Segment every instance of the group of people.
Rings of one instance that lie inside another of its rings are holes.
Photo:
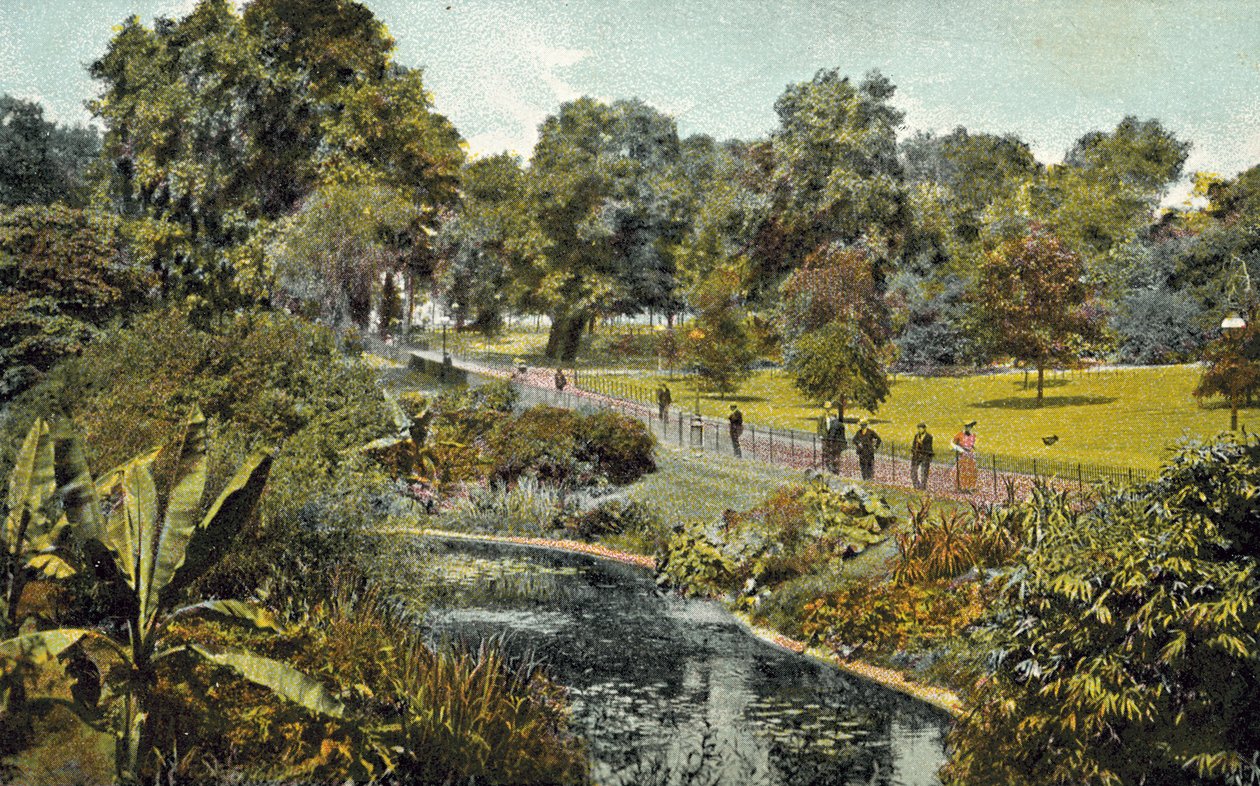
[[[844,420],[833,408],[832,402],[825,402],[826,413],[820,418],[818,432],[822,439],[822,455],[824,467],[830,472],[838,473],[840,456],[848,447]],[[975,456],[976,437],[973,430],[977,422],[973,420],[963,424],[963,430],[954,436],[950,446],[958,455],[956,464],[957,486],[960,491],[970,492],[976,489],[978,481],[978,468]],[[928,431],[926,423],[920,422],[917,427],[910,446],[911,484],[917,489],[926,489],[934,454],[933,435]],[[860,473],[862,480],[871,480],[874,476],[875,454],[882,445],[882,439],[867,419],[861,419],[852,440],[854,451],[858,459]]]
[[[829,400],[824,405],[826,412],[820,419],[818,430],[822,443],[822,458],[825,469],[833,473],[839,473],[840,457],[849,445],[844,419]],[[975,456],[976,436],[973,430],[978,423],[973,420],[963,424],[963,429],[952,438],[950,446],[956,453],[956,484],[959,491],[975,492],[978,482],[978,467]],[[935,452],[933,438],[925,423],[920,421],[912,438],[910,450],[910,463],[912,486],[917,489],[926,489]],[[852,438],[852,445],[858,460],[861,478],[868,481],[874,478],[875,454],[882,445],[882,439],[867,419],[861,419]],[[737,404],[731,403],[728,415],[728,431],[734,456],[742,458],[741,439],[744,429],[743,414]],[[663,381],[655,391],[659,418],[665,422],[672,402],[672,393]],[[562,371],[556,370],[556,388],[562,390],[565,383]]]

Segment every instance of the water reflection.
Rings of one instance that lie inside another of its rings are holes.
[[[432,639],[475,640],[506,632],[509,647],[532,651],[570,691],[574,730],[589,741],[594,779],[601,784],[934,784],[943,757],[942,738],[947,718],[934,708],[762,643],[749,635],[716,604],[662,595],[643,571],[582,556],[494,544],[430,541],[398,553],[388,571],[427,610],[426,621]]]

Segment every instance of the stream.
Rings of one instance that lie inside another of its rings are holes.
[[[944,760],[943,737],[949,721],[946,713],[891,690],[758,640],[716,602],[680,598],[658,590],[651,575],[640,569],[586,556],[530,547],[452,539],[409,538],[383,556],[387,575],[424,608],[424,626],[432,643],[461,642],[473,645],[486,637],[501,636],[510,652],[542,661],[555,680],[569,689],[572,730],[588,742],[594,781],[600,784],[766,784],[871,784],[921,786],[938,783],[935,773]]]

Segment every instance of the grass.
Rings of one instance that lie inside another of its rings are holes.
[[[1202,369],[1190,365],[1055,374],[1047,378],[1043,406],[1036,406],[1035,378],[1025,390],[1023,374],[1009,373],[959,378],[896,377],[888,400],[873,414],[851,409],[846,415],[871,415],[881,436],[908,443],[918,422],[925,421],[936,438],[938,453],[965,421],[976,419],[979,451],[1007,456],[1093,463],[1157,470],[1179,440],[1189,437],[1208,437],[1228,428],[1230,409],[1219,399],[1201,406],[1192,394]],[[725,414],[728,401],[738,402],[748,423],[813,431],[821,408],[804,400],[787,375],[777,369],[755,372],[741,390],[725,401],[715,395],[701,394],[701,411],[713,417]],[[696,397],[691,377],[676,376],[672,379],[652,373],[639,376],[635,382],[646,398],[663,378],[670,386],[676,406],[691,410]],[[1252,407],[1240,410],[1240,426],[1254,418]],[[625,378],[601,378],[605,383],[627,385]],[[1053,435],[1060,439],[1047,447],[1041,438]],[[583,386],[600,382],[599,377],[582,380]]]
[[[657,364],[653,334],[660,329],[636,324],[632,334],[628,326],[601,326],[593,333],[585,334],[581,341],[577,360],[573,363],[565,362],[565,368],[594,369],[634,369],[655,368]],[[447,349],[454,354],[472,356],[497,364],[509,365],[519,358],[531,367],[552,366],[554,361],[544,355],[548,334],[547,330],[516,327],[489,338],[477,333],[447,331]],[[441,349],[441,338],[439,333],[428,338],[431,349]]]

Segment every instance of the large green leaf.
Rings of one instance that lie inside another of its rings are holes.
[[[246,625],[259,629],[268,629],[283,633],[287,629],[269,610],[239,600],[211,600],[185,607],[174,612],[172,616],[193,615],[207,616],[217,620]]]
[[[0,642],[0,657],[16,659],[44,659],[57,656],[87,636],[97,635],[89,629],[78,629],[66,628],[34,632],[17,636]]]
[[[140,602],[143,609],[156,607],[161,592],[169,583],[185,560],[187,547],[198,524],[198,514],[207,479],[205,419],[195,407],[187,423],[178,461],[174,485],[168,500],[160,532],[154,534],[156,542],[152,551],[142,551]]]
[[[161,599],[164,604],[170,604],[181,591],[222,558],[227,545],[241,529],[254,509],[263,490],[273,459],[269,453],[255,452],[246,459],[192,534],[186,546],[184,560],[176,569],[169,582],[161,590]]]
[[[69,423],[62,421],[57,430],[55,469],[57,473],[57,483],[65,518],[70,524],[70,534],[86,553],[98,576],[104,576],[115,569],[114,560],[110,557],[97,487],[86,460],[81,437]]]
[[[39,418],[26,435],[10,475],[7,501],[8,513],[5,520],[3,538],[10,549],[22,550],[19,542],[25,538],[27,528],[37,520],[46,500],[51,497],[55,489],[55,479],[53,441],[48,424]]]
[[[118,560],[118,566],[127,583],[138,595],[142,594],[141,578],[139,567],[144,559],[143,553],[151,550],[157,515],[157,493],[148,462],[134,462],[123,468],[120,479],[113,492],[121,497],[108,516],[106,526],[107,545]]]
[[[246,679],[267,688],[278,695],[296,703],[316,713],[337,718],[344,717],[345,707],[315,679],[284,663],[247,653],[234,651],[218,651],[194,645],[189,648],[212,663],[231,668]]]

